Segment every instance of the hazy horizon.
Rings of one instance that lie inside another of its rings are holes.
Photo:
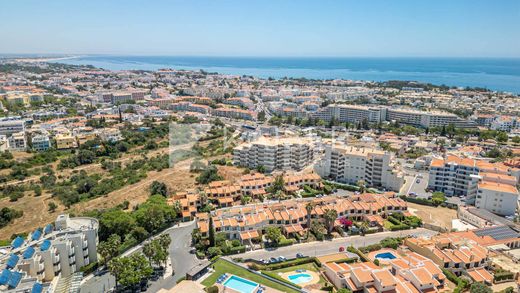
[[[433,2],[405,0],[395,1],[344,1],[332,0],[324,2],[306,1],[212,1],[208,0],[192,1],[105,1],[97,0],[81,2],[21,0],[0,2],[0,16],[3,28],[0,32],[0,54],[110,55],[131,56],[267,57],[292,57],[351,58],[362,57],[405,58],[458,58],[462,57],[483,58],[520,58],[520,1],[510,0],[495,2],[480,0],[474,1],[466,0],[456,1],[442,0]]]

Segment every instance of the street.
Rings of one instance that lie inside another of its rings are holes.
[[[194,255],[189,253],[191,241],[191,232],[196,226],[195,221],[183,223],[179,226],[175,226],[166,230],[161,234],[169,233],[172,240],[170,247],[170,258],[175,273],[174,277],[166,276],[152,283],[147,292],[156,292],[162,288],[171,288],[175,285],[177,280],[182,277],[194,266],[199,262]],[[99,276],[88,276],[81,286],[81,293],[99,293],[106,292],[115,286],[115,279],[110,273],[105,273]],[[143,246],[139,245],[122,254],[124,257],[141,251],[142,247]]]
[[[397,237],[412,236],[419,237],[424,236],[428,237],[437,234],[437,232],[422,228],[416,228],[418,229],[389,232],[384,232],[362,236],[352,236],[344,238],[339,238],[328,241],[306,243],[266,250],[266,249],[252,251],[241,254],[235,255],[233,257],[249,258],[258,260],[263,259],[268,259],[271,257],[276,257],[283,256],[287,258],[294,258],[298,252],[306,256],[320,256],[339,252],[340,247],[347,247],[351,245],[355,247],[360,247],[378,243],[385,238],[390,237]]]

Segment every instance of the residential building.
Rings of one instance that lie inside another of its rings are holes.
[[[449,196],[466,196],[470,195],[470,201],[475,191],[475,183],[480,179],[476,177],[480,172],[506,175],[514,177],[519,183],[520,175],[520,169],[507,166],[501,163],[491,163],[487,161],[475,159],[448,154],[445,158],[433,158],[430,164],[429,179],[428,188],[437,191],[443,192]]]
[[[381,187],[390,190],[399,191],[404,182],[404,175],[397,167],[391,154],[381,150],[336,144],[325,144],[325,154],[321,160],[315,165],[316,172],[321,176],[341,183],[356,184],[361,180],[365,182],[368,186]]]
[[[50,148],[51,146],[51,142],[49,136],[45,134],[39,134],[32,136],[32,148],[37,151],[44,151]]]
[[[357,221],[364,220],[368,215],[383,221],[382,217],[394,213],[407,213],[407,204],[393,193],[385,194],[364,194],[345,198],[332,196],[308,200],[300,199],[287,200],[279,203],[253,204],[220,209],[212,213],[213,222],[216,232],[224,232],[229,239],[238,239],[248,244],[252,235],[259,235],[257,230],[265,230],[269,226],[276,226],[282,228],[284,233],[301,232],[307,227],[307,214],[306,205],[312,201],[313,207],[310,217],[314,220],[324,221],[323,216],[328,209],[336,210],[338,217],[345,217]],[[197,225],[204,237],[208,235],[208,218],[198,218]]]
[[[27,142],[25,132],[19,132],[11,135],[8,139],[9,150],[18,151],[23,151],[27,149]]]
[[[441,269],[430,260],[416,253],[404,250],[390,252],[397,258],[389,261],[389,266],[383,267],[378,266],[370,262],[354,263],[351,264],[331,262],[324,264],[325,274],[330,281],[338,288],[346,288],[354,292],[376,292],[380,293],[389,292],[446,292],[449,290],[446,286],[446,278]]]
[[[76,138],[73,136],[67,133],[60,133],[55,136],[56,144],[56,149],[60,150],[65,149],[67,149],[76,148],[77,146]]]
[[[231,108],[216,108],[218,109],[213,109],[211,112],[212,115],[217,116],[231,118],[238,119],[251,120],[255,120],[256,118],[256,113],[252,111],[248,110],[239,109]]]
[[[253,169],[263,166],[267,172],[271,172],[275,170],[301,170],[313,162],[314,156],[314,143],[310,138],[292,137],[275,138],[262,136],[260,138],[252,142],[242,144],[234,148],[233,155],[233,161],[235,165],[246,167]]]
[[[92,218],[70,218],[66,213],[58,216],[54,224],[49,224],[42,229],[38,229],[29,234],[27,240],[20,236],[14,239],[11,245],[0,257],[0,267],[3,267],[2,275],[20,275],[14,283],[7,285],[0,280],[0,290],[4,284],[13,292],[26,292],[21,289],[24,280],[36,279],[40,284],[51,282],[58,276],[65,278],[80,270],[80,268],[94,262],[98,261],[97,254],[98,237],[97,236],[99,225],[97,220]],[[19,287],[21,291],[16,291]]]
[[[127,102],[133,100],[132,95],[132,93],[124,92],[119,92],[117,93],[113,93],[111,99],[111,103],[114,104],[118,104]]]
[[[5,120],[0,120],[0,135],[10,135],[15,133],[24,132],[25,130],[25,120],[17,119],[7,119]]]

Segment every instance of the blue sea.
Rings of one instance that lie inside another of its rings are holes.
[[[249,75],[265,78],[271,77],[276,78],[290,77],[297,78],[303,77],[311,79],[340,79],[377,81],[400,80],[425,82],[439,85],[479,87],[520,94],[520,58],[380,58],[291,58],[251,57],[191,57],[169,56],[122,56],[92,55],[56,61],[61,63],[83,65],[89,65],[112,70],[154,70],[165,68],[192,70],[202,69],[209,72],[216,72],[226,74]]]

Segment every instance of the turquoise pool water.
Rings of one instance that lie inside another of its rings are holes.
[[[393,254],[389,252],[383,252],[385,253],[380,253],[374,256],[378,259],[391,260],[396,258],[397,257]]]
[[[226,280],[223,285],[228,288],[232,289],[241,293],[252,293],[258,286],[258,284],[249,280],[245,279],[236,276],[232,276]]]
[[[314,278],[309,274],[305,273],[296,273],[298,274],[289,275],[288,278],[291,282],[296,284],[305,283],[310,281]]]

